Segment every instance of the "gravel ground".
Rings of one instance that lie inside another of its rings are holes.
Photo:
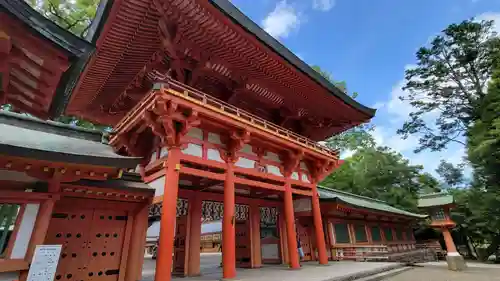
[[[496,280],[500,281],[500,269],[469,267],[466,271],[458,272],[450,271],[443,267],[437,267],[428,266],[424,267],[416,267],[403,273],[387,279],[383,279],[386,281],[496,281]]]

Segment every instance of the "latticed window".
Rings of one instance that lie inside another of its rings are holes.
[[[20,209],[20,205],[16,204],[0,204],[0,258],[4,257],[15,226],[15,223]]]
[[[365,226],[363,225],[355,225],[354,228],[356,240],[356,242],[368,242]]]
[[[341,224],[336,224],[334,225],[335,235],[335,241],[337,244],[342,243],[351,243],[349,234],[348,225],[345,223],[339,223]]]
[[[435,210],[432,216],[431,216],[433,220],[446,220],[446,217],[443,209],[441,208],[436,210]]]
[[[405,240],[404,239],[403,234],[404,236],[403,231],[401,228],[396,228],[396,240],[401,241]]]
[[[382,240],[381,234],[380,232],[380,228],[377,226],[372,226],[371,229],[372,241],[375,242],[381,242]]]
[[[386,241],[393,241],[393,237],[392,228],[388,227],[384,227],[384,229],[383,229]]]

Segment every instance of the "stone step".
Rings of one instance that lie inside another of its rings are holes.
[[[404,272],[412,269],[412,267],[405,266],[405,267],[396,268],[394,269],[378,273],[373,275],[358,279],[353,279],[356,281],[382,281],[390,277],[400,274]]]

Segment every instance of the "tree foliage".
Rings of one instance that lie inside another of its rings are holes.
[[[441,177],[444,183],[448,187],[456,188],[461,186],[466,182],[463,170],[464,168],[464,164],[454,165],[451,163],[441,160],[440,164],[436,170],[437,174]]]
[[[438,184],[436,180],[429,174],[422,172],[423,168],[422,166],[411,165],[402,155],[391,150],[385,147],[370,147],[358,149],[353,156],[345,160],[344,164],[325,179],[322,183],[324,186],[346,191],[357,194],[386,201],[390,205],[408,210],[416,211],[416,205],[418,193],[424,190],[428,192],[434,191]]]
[[[100,0],[75,0],[71,1],[63,0],[28,0],[32,7],[33,7],[47,18],[51,20],[63,28],[82,38],[86,35],[93,19],[95,18],[96,11],[99,4]]]
[[[408,96],[401,96],[400,99],[407,101],[412,105],[415,110],[409,114],[409,118],[398,131],[404,138],[417,133],[420,137],[417,152],[427,149],[438,151],[446,147],[451,142],[459,143],[465,145],[463,139],[471,123],[477,116],[477,106],[482,103],[485,96],[485,86],[492,72],[494,54],[498,52],[500,40],[493,31],[493,21],[487,21],[477,22],[472,19],[456,24],[451,24],[432,40],[429,46],[422,47],[416,52],[417,66],[406,71],[406,85],[402,88],[408,92]],[[433,124],[429,125],[426,119],[434,114],[438,115]]]
[[[361,147],[375,147],[375,142],[370,133],[374,129],[373,125],[369,124],[362,124],[357,126],[339,134],[333,136],[326,140],[326,145],[334,149],[347,150],[354,151]],[[312,68],[320,74],[327,80],[347,93],[347,86],[345,81],[335,81],[330,73],[321,69],[319,66],[312,66]],[[350,95],[354,98],[356,98],[358,94],[354,92]]]

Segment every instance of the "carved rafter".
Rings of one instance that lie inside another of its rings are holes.
[[[306,162],[306,164],[310,173],[312,178],[312,182],[315,184],[319,182],[331,173],[344,162],[340,160],[318,160],[314,161]]]
[[[237,161],[239,157],[237,156],[237,152],[242,149],[244,145],[248,143],[250,140],[250,132],[246,131],[247,130],[243,130],[241,131],[231,131],[227,139],[227,149],[224,154],[222,152],[221,156],[225,162],[229,163],[233,163]]]
[[[282,169],[282,173],[283,173],[285,177],[289,177],[297,168],[302,160],[304,156],[304,152],[301,150],[299,151],[287,151],[282,158],[283,158],[283,162],[284,164]]]

